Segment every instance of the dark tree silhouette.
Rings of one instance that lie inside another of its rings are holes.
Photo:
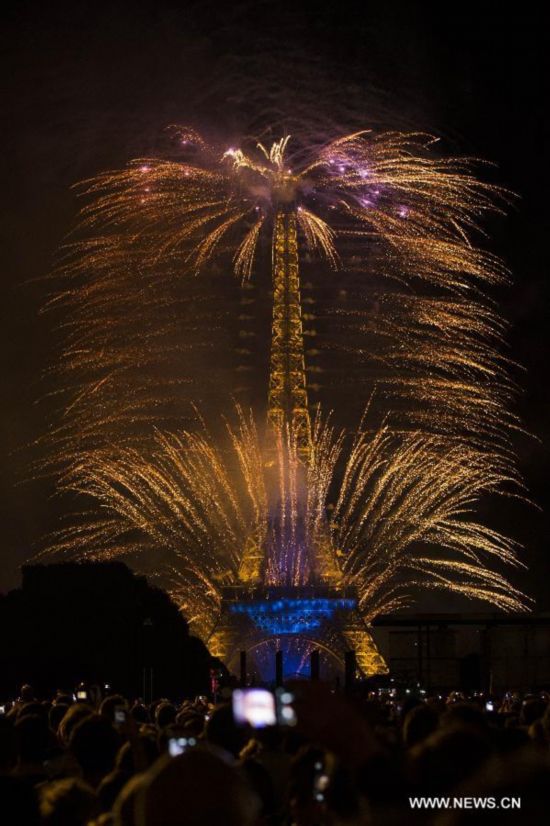
[[[81,680],[102,684],[106,683],[129,696],[141,696],[151,690],[154,696],[166,696],[174,699],[207,692],[209,681],[210,654],[200,640],[189,635],[187,623],[166,593],[150,585],[144,577],[137,576],[121,563],[83,563],[24,566],[22,587],[0,598],[0,693],[11,697],[19,685],[29,681],[40,694],[60,688],[71,689]]]

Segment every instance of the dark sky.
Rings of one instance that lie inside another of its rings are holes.
[[[514,271],[514,286],[496,296],[512,326],[509,339],[512,357],[526,368],[516,376],[523,390],[517,405],[526,426],[538,439],[518,439],[517,450],[532,497],[542,509],[505,505],[498,524],[524,544],[529,571],[514,580],[536,599],[540,610],[550,610],[547,557],[550,500],[548,440],[550,321],[547,257],[543,252],[543,226],[547,218],[548,183],[544,133],[548,41],[540,4],[439,4],[436,14],[423,2],[398,5],[361,2],[268,2],[227,3],[14,3],[4,18],[3,74],[7,94],[3,109],[4,213],[2,223],[2,370],[4,399],[0,421],[2,460],[0,589],[12,587],[18,582],[18,566],[31,555],[41,536],[54,527],[58,509],[50,499],[52,491],[47,482],[23,482],[33,452],[27,446],[44,433],[44,407],[35,402],[49,388],[41,377],[53,354],[49,321],[37,313],[47,293],[44,283],[27,283],[48,273],[54,253],[75,215],[74,182],[154,148],[165,124],[205,119],[208,128],[235,133],[257,103],[235,82],[234,94],[216,92],[231,85],[227,77],[270,67],[279,78],[287,60],[300,63],[316,78],[318,90],[326,83],[326,102],[334,101],[336,117],[348,107],[363,121],[424,129],[443,135],[453,150],[488,158],[498,166],[492,177],[521,196],[510,216],[491,228],[494,248]],[[303,81],[301,75],[290,72],[289,89]],[[440,596],[440,609],[452,603]],[[254,88],[261,99],[261,81]]]

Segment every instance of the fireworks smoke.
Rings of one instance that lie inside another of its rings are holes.
[[[480,499],[517,483],[510,440],[516,421],[509,411],[513,389],[500,348],[504,326],[483,290],[507,279],[502,262],[473,243],[482,215],[500,210],[504,193],[477,180],[468,161],[436,156],[433,138],[417,134],[361,132],[314,145],[287,137],[267,146],[212,148],[191,130],[173,129],[172,157],[135,160],[125,169],[104,174],[80,186],[85,200],[77,240],[66,248],[61,267],[67,286],[51,305],[64,308],[69,320],[61,366],[67,397],[61,421],[51,435],[63,491],[93,498],[92,514],[56,535],[56,551],[104,557],[131,554],[171,574],[185,612],[206,637],[216,618],[223,586],[237,581],[300,585],[334,576],[357,589],[364,618],[402,606],[413,585],[448,589],[509,609],[520,607],[522,597],[495,568],[494,563],[518,564],[513,542],[475,521],[473,514]],[[212,310],[209,295],[232,270],[236,285],[259,282],[265,246],[273,250],[274,311],[269,400],[272,434],[267,440],[256,415],[239,412],[237,425],[227,424],[224,440],[206,427],[182,424],[192,407],[219,378],[212,363],[213,338],[231,317],[228,307]],[[310,428],[306,394],[313,391],[314,358],[324,359],[361,377],[354,387],[361,406],[372,395],[374,400],[356,435],[349,438],[318,416]],[[354,301],[325,308],[333,338],[303,352],[306,318],[300,303],[298,265],[320,285],[343,285]],[[371,409],[378,407],[378,423],[366,425]],[[275,345],[281,329],[286,340],[278,352]],[[277,282],[278,266],[287,281]]]
[[[472,514],[481,496],[501,491],[505,476],[501,467],[488,457],[481,461],[478,453],[455,445],[443,450],[439,439],[412,434],[398,438],[385,427],[374,434],[360,429],[351,440],[318,416],[313,424],[314,461],[306,468],[300,460],[295,440],[280,437],[273,462],[268,460],[252,414],[239,413],[236,424],[227,423],[223,448],[203,424],[201,430],[174,435],[158,434],[150,458],[131,448],[123,448],[73,467],[62,483],[67,490],[92,496],[100,509],[78,525],[61,530],[55,539],[55,550],[75,554],[84,546],[89,557],[101,559],[139,554],[171,577],[173,592],[197,631],[207,639],[220,611],[222,587],[239,581],[243,549],[252,544],[266,556],[265,584],[304,586],[316,580],[314,549],[327,542],[341,574],[341,583],[358,589],[360,610],[367,619],[407,604],[413,586],[449,589],[488,601],[508,611],[522,606],[522,595],[488,565],[495,560],[518,566],[513,542],[477,522]]]
[[[359,133],[329,142],[312,152],[299,141],[284,140],[246,155],[241,149],[211,149],[193,131],[173,130],[179,158],[136,160],[126,169],[102,175],[80,187],[85,199],[78,241],[68,245],[60,268],[67,286],[49,306],[64,311],[65,346],[60,361],[66,409],[57,432],[58,454],[70,459],[77,452],[136,435],[139,444],[148,422],[174,430],[200,399],[214,399],[212,407],[219,410],[229,385],[221,376],[234,350],[240,359],[252,358],[257,339],[244,328],[254,313],[254,299],[241,298],[242,305],[232,304],[220,283],[232,268],[239,280],[261,284],[262,246],[270,246],[276,214],[281,205],[293,209],[298,225],[300,267],[321,294],[332,288],[328,301],[321,300],[318,313],[305,312],[306,368],[310,395],[321,389],[332,409],[332,395],[352,377],[354,394],[345,396],[359,414],[375,389],[383,419],[392,409],[394,426],[474,439],[481,449],[509,451],[509,436],[516,423],[509,411],[513,389],[501,351],[504,325],[482,290],[507,278],[500,260],[472,244],[480,216],[497,210],[501,192],[478,181],[464,160],[436,156],[433,140],[423,135]],[[238,389],[244,373],[234,373],[232,387]],[[334,300],[335,286],[349,298]]]

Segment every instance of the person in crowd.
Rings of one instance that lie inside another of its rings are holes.
[[[147,781],[147,777],[143,772],[134,776],[125,784],[115,800],[112,811],[112,819],[101,822],[101,820],[93,826],[138,826],[137,815],[137,800],[142,788]]]
[[[176,718],[177,711],[174,705],[167,701],[163,701],[156,707],[155,714],[155,721],[158,728],[163,729],[173,724]]]
[[[233,716],[230,704],[223,704],[215,708],[206,724],[205,731],[205,737],[208,743],[236,759],[246,744],[248,739],[246,731],[236,725]]]
[[[31,685],[25,683],[21,688],[18,702],[23,705],[29,703],[35,702],[36,700],[34,691]]]
[[[130,710],[130,714],[137,724],[146,724],[150,723],[150,719],[149,712],[146,705],[140,700],[136,700],[132,706]]]
[[[490,698],[456,692],[432,697],[410,691],[396,697],[386,691],[368,691],[350,698],[322,683],[300,683],[293,687],[296,725],[252,729],[235,724],[230,700],[214,706],[201,697],[177,702],[161,699],[150,704],[115,693],[102,700],[90,692],[78,702],[70,692],[59,690],[52,698],[41,698],[30,685],[22,686],[15,700],[4,703],[4,715],[0,717],[0,814],[9,826],[191,826],[198,824],[253,826],[385,826],[413,822],[409,796],[514,793],[531,797],[531,810],[538,818],[550,783],[550,708],[548,694],[523,696],[514,691]],[[447,813],[436,826],[477,824],[474,815]],[[416,813],[414,823],[434,823],[434,814]]]
[[[115,723],[115,717],[117,710],[123,709],[127,712],[128,706],[126,699],[121,694],[113,694],[106,697],[101,703],[99,709],[99,714],[111,723]]]
[[[445,795],[457,784],[472,776],[477,770],[494,753],[489,738],[468,726],[460,725],[449,729],[439,729],[423,742],[413,747],[410,753],[410,775],[415,791],[422,795]]]
[[[550,764],[547,758],[543,760],[532,752],[523,750],[514,754],[496,757],[481,765],[479,771],[463,784],[456,787],[453,793],[458,796],[481,800],[494,799],[498,805],[493,808],[474,808],[442,812],[436,821],[436,826],[514,826],[518,824],[532,826],[547,823],[550,782]],[[507,802],[505,807],[499,805],[504,797]]]
[[[59,739],[63,746],[68,747],[73,730],[80,722],[93,713],[93,708],[87,704],[83,703],[79,703],[73,705],[67,710],[60,723],[58,729]]]
[[[545,713],[547,704],[542,697],[537,697],[529,696],[524,699],[520,713],[520,725],[527,729],[534,723],[542,718]]]
[[[104,777],[98,789],[98,795],[102,812],[111,811],[118,795],[129,780],[138,772],[149,768],[155,761],[159,755],[159,748],[156,740],[148,731],[138,734],[140,748],[137,749],[135,743],[128,740],[124,742],[117,754],[114,769]]]
[[[70,707],[65,703],[54,703],[50,708],[48,714],[48,719],[50,728],[54,734],[57,734],[61,723]]]
[[[194,749],[173,758],[167,755],[160,758],[147,774],[137,792],[135,809],[137,826],[204,826],[208,824],[223,824],[227,826],[255,826],[261,807],[260,802],[241,770],[219,755],[204,749]]]
[[[69,749],[79,765],[82,777],[93,789],[97,789],[101,782],[106,776],[113,769],[117,752],[120,745],[120,739],[115,729],[109,720],[96,713],[87,716],[75,726],[71,733],[69,744]]]
[[[42,787],[40,791],[40,813],[42,826],[86,826],[98,813],[98,802],[97,797],[93,789],[79,778],[67,778],[55,781]]]
[[[403,739],[405,747],[409,749],[425,740],[437,729],[439,721],[439,715],[436,709],[430,705],[421,703],[410,710],[404,719],[403,726]]]
[[[51,739],[47,721],[43,716],[32,714],[26,714],[17,719],[14,726],[16,749],[16,762],[11,774],[25,781],[28,786],[33,787],[47,779],[45,764],[51,744]]]

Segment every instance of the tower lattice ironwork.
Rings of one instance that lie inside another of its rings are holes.
[[[322,537],[309,549],[312,577],[308,589],[287,589],[283,599],[271,589],[266,589],[262,598],[258,601],[258,590],[265,581],[266,551],[262,544],[261,531],[249,537],[241,559],[237,602],[231,588],[224,599],[220,620],[209,641],[210,651],[232,667],[238,650],[252,651],[271,637],[277,647],[298,635],[311,646],[330,651],[336,659],[342,659],[346,649],[355,649],[358,668],[366,675],[385,673],[387,669],[354,600],[342,601],[341,596],[345,588],[343,576],[327,535],[325,542]],[[300,286],[296,207],[290,203],[282,203],[277,209],[274,222],[272,249],[273,308],[267,419],[272,436],[278,431],[285,430],[295,442],[304,470],[315,459],[308,400]],[[319,606],[318,587],[324,588],[323,605],[339,607],[317,617],[313,609],[307,610],[307,606]],[[294,621],[287,622],[289,611]]]
[[[295,210],[279,209],[275,219],[272,250],[273,260],[273,308],[268,408],[268,419],[273,428],[291,427],[305,462],[311,458],[312,444],[306,380],[298,256],[297,225]]]

